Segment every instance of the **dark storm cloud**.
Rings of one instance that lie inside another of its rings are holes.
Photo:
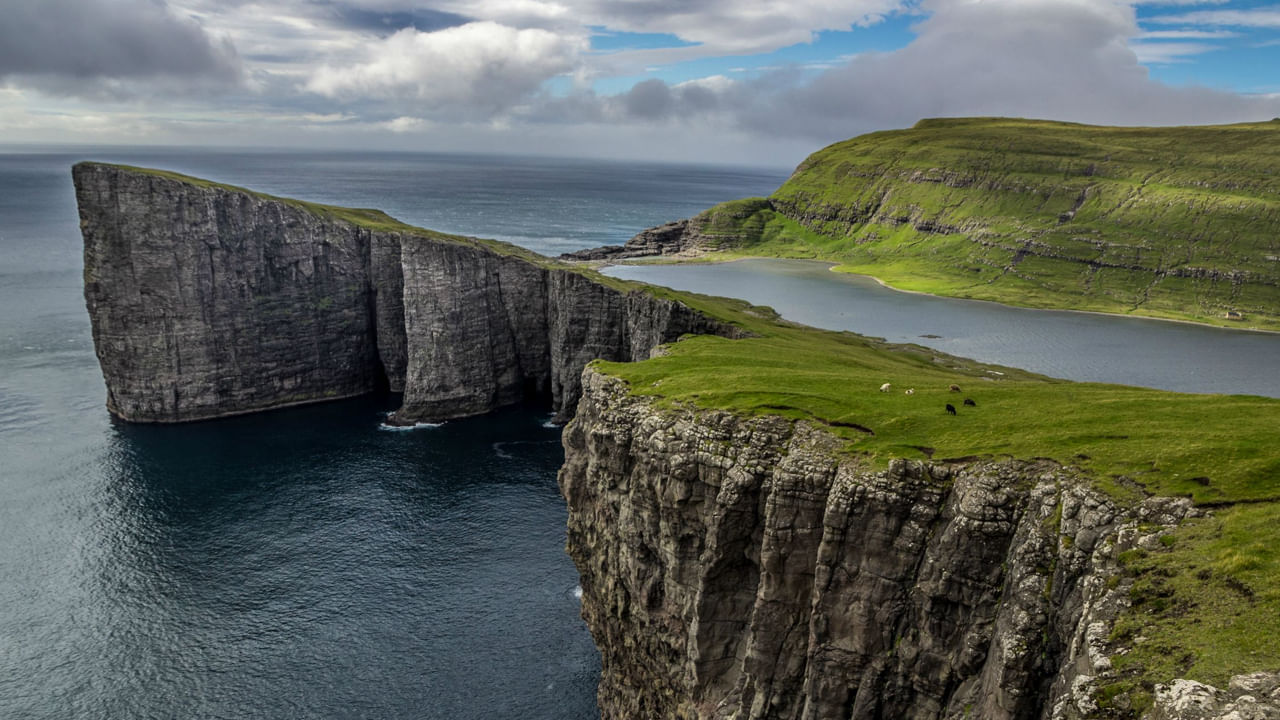
[[[466,17],[458,14],[425,8],[415,8],[403,10],[382,11],[363,8],[343,3],[322,2],[317,4],[325,7],[329,15],[335,23],[352,30],[372,32],[381,35],[389,35],[405,28],[412,28],[422,32],[428,32],[463,25],[471,20]]]
[[[230,83],[241,78],[241,63],[229,43],[212,39],[194,20],[177,16],[162,0],[15,0],[4,7],[4,21],[0,25],[0,78],[18,76],[37,78],[24,84],[43,85],[39,77],[65,88],[79,81],[99,79],[194,78]]]
[[[676,105],[675,94],[666,83],[658,79],[650,79],[637,84],[618,98],[627,116],[636,119],[649,120],[669,117]]]

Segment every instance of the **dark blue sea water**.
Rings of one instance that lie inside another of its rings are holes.
[[[516,410],[407,433],[378,430],[388,399],[348,401],[183,426],[130,426],[110,420],[81,295],[80,237],[68,168],[77,159],[95,159],[163,167],[278,194],[335,204],[378,207],[408,222],[447,231],[504,238],[549,254],[623,240],[644,227],[692,214],[722,200],[769,193],[787,171],[442,155],[202,153],[113,149],[0,155],[0,718],[592,718],[599,658],[578,615],[575,570],[563,551],[565,511],[554,482],[562,456],[558,434],[539,409]]]

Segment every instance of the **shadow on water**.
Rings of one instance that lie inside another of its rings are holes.
[[[562,459],[558,429],[545,427],[546,413],[522,409],[405,432],[379,430],[389,399],[350,400],[189,425],[144,426],[115,423],[111,429],[106,472],[97,488],[99,510],[92,535],[80,548],[89,595],[84,663],[96,676],[69,680],[64,703],[46,709],[53,713],[140,717],[265,717],[308,716],[486,718],[501,715],[553,718],[595,718],[593,695],[600,660],[578,616],[577,573],[563,551],[565,511],[553,479]]]

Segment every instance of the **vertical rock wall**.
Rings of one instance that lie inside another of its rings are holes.
[[[348,224],[333,222],[293,205],[214,187],[201,187],[165,177],[104,165],[80,164],[73,170],[85,244],[85,293],[96,348],[108,389],[108,408],[124,420],[165,422],[192,420],[367,393],[380,382],[368,234]]]
[[[410,343],[404,404],[391,421],[409,423],[472,415],[528,399],[549,400],[559,422],[569,419],[578,403],[582,368],[592,360],[634,361],[648,358],[654,347],[691,333],[736,334],[736,330],[672,301],[607,285],[573,270],[534,264],[520,257],[497,254],[485,248],[450,242],[407,242],[403,247],[405,322]]]
[[[1096,652],[1128,589],[1113,582],[1116,554],[1138,540],[1137,522],[1053,463],[983,462],[952,464],[895,461],[886,470],[870,471],[840,452],[843,443],[820,428],[775,417],[743,417],[723,412],[659,409],[646,399],[629,396],[624,382],[587,369],[579,411],[564,433],[566,460],[558,479],[569,506],[568,548],[582,576],[583,613],[604,657],[599,699],[603,717],[826,719],[1077,718],[1090,711],[1091,677],[1108,662]],[[1146,523],[1176,523],[1190,504],[1166,499],[1151,501],[1138,512]]]
[[[391,420],[407,424],[472,415],[528,400],[549,403],[563,422],[576,408],[582,367],[593,359],[632,360],[647,358],[653,347],[688,333],[736,334],[736,330],[677,303],[639,291],[628,292],[542,258],[469,239],[355,224],[313,206],[157,172],[82,162],[73,171],[85,244],[85,295],[112,413],[130,421],[175,423],[358,395],[384,387],[404,394],[404,403]]]

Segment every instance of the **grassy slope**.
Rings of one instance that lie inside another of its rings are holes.
[[[940,459],[979,455],[1052,458],[1078,467],[1121,503],[1149,494],[1191,495],[1197,502],[1217,506],[1215,516],[1175,531],[1167,552],[1133,555],[1129,569],[1138,576],[1135,608],[1116,630],[1121,637],[1147,637],[1118,662],[1133,675],[1108,690],[1141,691],[1142,685],[1183,675],[1223,685],[1231,673],[1280,667],[1280,522],[1280,454],[1273,449],[1280,420],[1280,401],[1260,397],[1187,395],[1121,386],[1068,382],[948,356],[922,347],[893,345],[851,334],[821,331],[779,321],[771,311],[734,301],[632,283],[569,267],[614,287],[674,299],[751,331],[756,336],[738,341],[708,336],[688,338],[672,347],[670,355],[640,363],[596,363],[601,368],[627,380],[635,393],[658,397],[660,402],[773,414],[825,423],[850,442],[849,450],[873,467],[898,456]],[[437,240],[475,244],[556,268],[561,264],[507,243],[446,235],[405,225],[376,210],[356,210],[278,198],[162,171],[141,171],[204,187],[220,187],[284,202],[320,215],[374,229]],[[762,200],[727,205],[706,217],[706,229],[726,228],[735,234],[759,216]],[[759,237],[768,239],[769,223],[758,223]],[[946,402],[959,408],[957,417],[944,413]],[[877,391],[882,382],[893,383],[892,393]],[[965,396],[976,400],[976,408],[960,404]],[[947,389],[953,382],[964,389],[959,395]]]
[[[735,254],[822,258],[840,262],[842,270],[873,275],[899,288],[1025,305],[1136,314],[1280,330],[1280,121],[1215,127],[1153,128],[1109,128],[1040,121],[997,119],[924,120],[911,130],[874,133],[833,145],[810,156],[768,200],[755,199],[719,206],[700,218],[706,234],[725,238],[721,248]],[[1227,311],[1243,312],[1244,321],[1224,320]]]
[[[742,340],[697,336],[676,344],[668,356],[641,363],[598,363],[599,367],[628,381],[633,391],[668,405],[682,404],[816,420],[850,441],[849,450],[874,468],[894,457],[1049,457],[1080,468],[1101,489],[1127,504],[1147,494],[1183,495],[1214,508],[1213,517],[1190,523],[1168,536],[1169,550],[1128,556],[1129,570],[1140,578],[1134,592],[1135,606],[1123,619],[1115,638],[1133,649],[1116,661],[1124,676],[1105,689],[1104,701],[1123,691],[1139,709],[1148,701],[1152,684],[1183,676],[1223,685],[1232,673],[1280,668],[1280,525],[1280,457],[1274,446],[1280,424],[1280,400],[1247,396],[1191,395],[1122,386],[1063,381],[947,356],[919,346],[894,346],[859,336],[788,325],[721,299],[655,290],[742,325],[759,336]],[[954,418],[943,410],[947,402],[959,409]],[[878,392],[883,382],[892,383],[891,393]],[[974,398],[976,408],[960,404],[964,397]]]

